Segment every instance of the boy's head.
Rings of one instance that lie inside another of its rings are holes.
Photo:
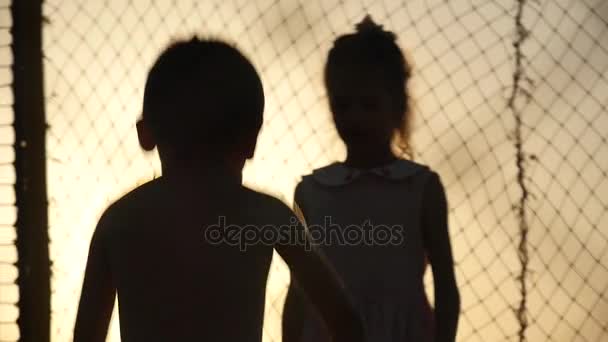
[[[263,121],[264,95],[261,81],[254,67],[246,57],[234,47],[222,41],[193,38],[191,40],[174,42],[159,56],[149,72],[145,87],[142,118],[137,125],[140,144],[146,151],[158,146],[161,161],[184,163],[206,159],[223,160],[231,158],[252,158],[258,133]]]

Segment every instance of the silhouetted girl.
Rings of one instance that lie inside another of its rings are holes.
[[[439,175],[427,167],[397,156],[409,153],[408,138],[409,103],[407,93],[407,83],[410,78],[410,68],[392,33],[384,30],[368,17],[357,26],[357,32],[338,37],[329,53],[324,72],[330,107],[337,130],[347,149],[347,160],[323,167],[304,177],[295,190],[296,208],[302,215],[314,240],[342,278],[365,323],[369,341],[454,341],[459,313],[459,294],[456,283],[447,220],[447,205],[443,187]],[[312,308],[306,305],[295,280],[290,286],[285,305],[283,329],[285,342],[300,341],[328,341],[327,336]],[[434,279],[435,309],[431,309],[424,290],[423,277],[427,258],[431,265]]]

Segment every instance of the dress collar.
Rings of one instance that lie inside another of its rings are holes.
[[[362,176],[368,174],[372,174],[391,181],[401,181],[413,175],[426,167],[408,160],[398,159],[385,165],[369,169],[360,169],[347,166],[341,162],[335,162],[325,167],[314,170],[312,176],[315,181],[326,186],[342,186],[350,183]]]

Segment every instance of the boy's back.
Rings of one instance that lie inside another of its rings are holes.
[[[102,249],[107,261],[107,265],[118,294],[122,341],[168,341],[172,340],[205,341],[223,340],[230,341],[260,341],[263,321],[265,285],[272,256],[272,245],[260,243],[249,246],[243,251],[236,245],[208,240],[224,230],[217,228],[222,216],[229,225],[261,227],[268,224],[276,226],[290,224],[291,213],[280,201],[240,186],[220,176],[184,186],[171,179],[159,178],[136,189],[119,200],[106,211],[96,233],[99,243],[96,247]]]

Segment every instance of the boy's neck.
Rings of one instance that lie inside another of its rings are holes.
[[[230,162],[208,161],[198,161],[182,165],[168,165],[162,162],[162,176],[167,179],[176,179],[183,183],[193,184],[200,183],[216,183],[219,181],[222,183],[226,182],[241,185],[242,183],[242,170],[245,162]]]

